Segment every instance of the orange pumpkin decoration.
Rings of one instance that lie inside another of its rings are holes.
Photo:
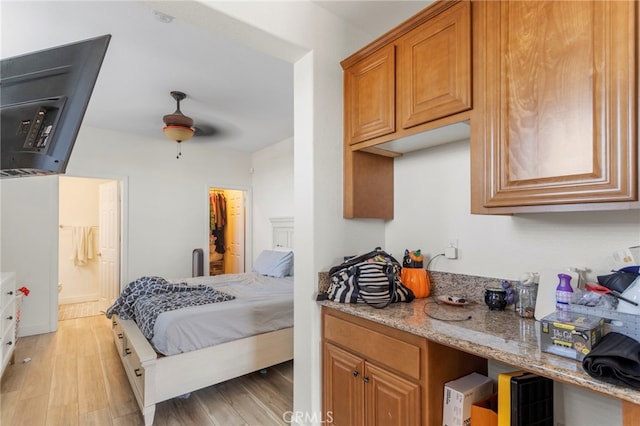
[[[403,266],[401,272],[401,279],[404,285],[412,290],[416,298],[427,298],[430,294],[430,281],[425,269],[423,267],[424,256],[422,255],[420,250],[411,251],[405,250],[405,255],[403,259]]]

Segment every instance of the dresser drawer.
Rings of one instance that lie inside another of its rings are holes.
[[[14,282],[10,281],[4,281],[0,286],[0,310],[5,310],[11,302],[15,301],[16,293],[15,286]]]
[[[330,315],[324,315],[324,338],[360,355],[366,359],[393,369],[417,380],[420,380],[420,368],[421,348],[413,344],[387,335],[358,324]]]
[[[7,357],[9,357],[13,351],[15,347],[15,332],[13,328],[9,328],[5,333],[3,333],[0,339],[0,360],[2,361],[2,365],[5,366],[8,362]]]
[[[0,313],[0,332],[2,336],[10,329],[14,329],[16,321],[16,302],[13,298],[8,304]]]

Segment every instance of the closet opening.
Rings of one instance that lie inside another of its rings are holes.
[[[209,190],[209,275],[241,273],[246,272],[246,198],[245,191],[212,187]]]

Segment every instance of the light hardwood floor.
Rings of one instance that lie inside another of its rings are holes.
[[[1,381],[0,398],[0,426],[76,425],[144,425],[143,420],[112,341],[110,329],[111,322],[104,315],[60,321],[58,332],[20,338],[16,347],[15,364],[7,367]],[[293,365],[291,361],[269,368],[265,375],[257,372],[194,392],[187,398],[176,398],[157,405],[154,425],[228,425],[284,425],[283,414],[293,407]],[[27,357],[31,358],[30,362],[22,362]]]

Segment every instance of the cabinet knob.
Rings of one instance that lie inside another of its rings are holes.
[[[6,343],[9,347],[10,346],[13,345],[13,341],[10,341]]]
[[[118,336],[119,339],[123,339],[123,334],[121,333],[119,333]]]
[[[352,373],[354,377],[357,377],[359,374],[360,373],[356,370],[355,369]]]
[[[125,354],[127,355],[131,354],[131,352],[130,348],[125,348]]]
[[[117,324],[115,320],[113,320],[112,323],[112,328],[115,328]]]
[[[10,321],[13,320],[13,315],[12,317],[11,315],[6,318],[6,319]]]
[[[369,378],[365,376],[364,378],[363,376],[363,381],[364,383],[368,383],[369,382]]]
[[[14,294],[14,292],[13,291],[9,291],[8,290],[7,295],[11,295],[10,296]]]

